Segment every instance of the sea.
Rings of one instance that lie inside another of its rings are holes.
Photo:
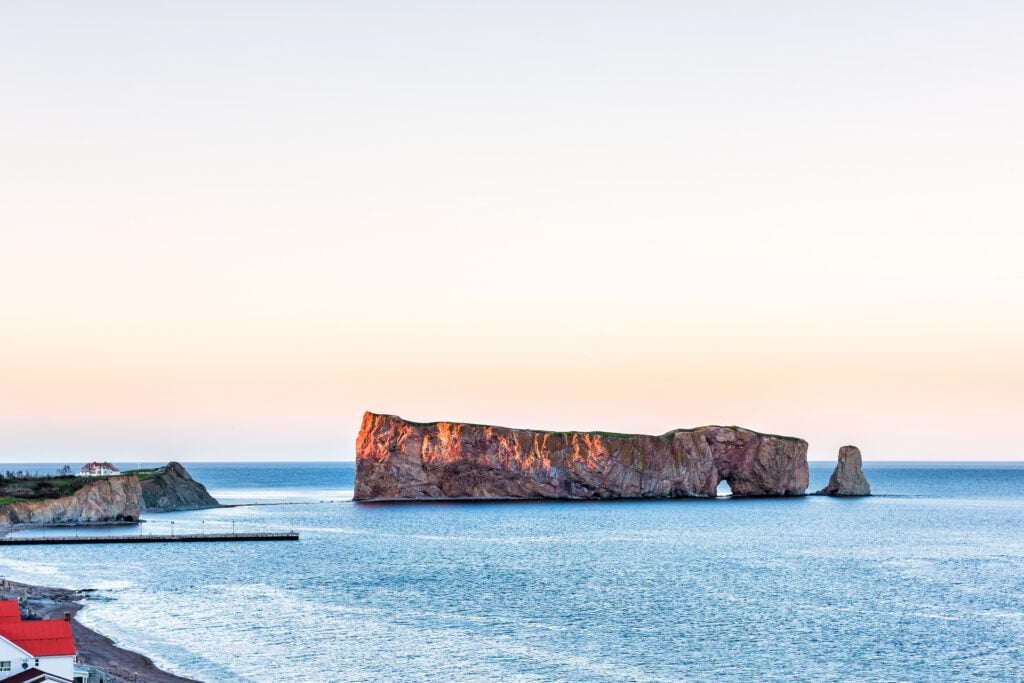
[[[184,463],[227,508],[149,515],[130,533],[298,531],[299,542],[26,546],[0,548],[0,576],[29,583],[93,590],[80,619],[122,646],[149,655],[161,668],[203,681],[588,681],[1024,681],[1024,463],[869,463],[864,468],[875,495],[868,498],[709,499],[657,501],[353,504],[353,463],[284,463]],[[835,463],[811,463],[811,490],[824,486]],[[77,529],[70,533],[126,533],[126,529]]]

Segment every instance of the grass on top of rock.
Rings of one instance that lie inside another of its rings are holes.
[[[749,432],[758,436],[778,439],[793,442],[803,441],[799,437],[795,437],[761,432],[745,427],[734,425],[722,426],[724,425],[707,425],[707,426],[695,428],[683,428],[672,430],[662,435],[667,438],[671,438],[678,432],[690,433],[711,427],[735,430]]]
[[[14,500],[30,500],[59,498],[70,495],[86,484],[88,480],[75,477],[52,477],[12,478],[3,477],[3,482],[0,486],[0,499],[13,499],[6,502],[14,502]]]
[[[741,429],[752,432],[760,436],[774,438],[787,441],[795,442],[802,441],[799,437],[795,437],[770,433],[758,432],[758,431],[747,428],[735,426],[730,426],[727,428],[736,429]]]
[[[0,505],[23,501],[60,498],[72,495],[87,484],[103,479],[107,479],[112,477],[43,476],[24,473],[13,473],[9,472],[0,477]]]
[[[566,436],[574,434],[619,438],[648,437],[653,435],[592,430],[549,430],[530,428],[509,427],[498,425],[490,425],[442,420],[430,422],[418,422],[395,416],[390,416],[398,419],[407,424],[422,427],[436,427],[441,424],[449,424],[467,427],[490,429],[502,429],[511,431],[528,432],[550,435],[562,435]]]
[[[521,431],[552,435],[569,435],[576,434],[609,438],[629,438],[642,437],[665,438],[671,439],[678,432],[690,433],[710,427],[718,427],[728,429],[747,431],[760,436],[779,439],[794,442],[800,442],[801,438],[761,432],[751,429],[734,425],[730,426],[710,425],[702,427],[673,429],[661,435],[657,435],[634,433],[624,433],[596,430],[550,430],[506,427],[502,426],[448,421],[420,422],[409,420],[396,416],[387,416],[396,418],[408,424],[423,427],[436,427],[440,424],[450,424],[468,427],[505,429],[513,431]]]
[[[145,468],[122,471],[121,475],[135,475],[141,482],[152,478],[158,475],[162,471],[163,467],[156,467],[154,468]]]

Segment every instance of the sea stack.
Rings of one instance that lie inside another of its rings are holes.
[[[660,436],[593,432],[557,432],[449,422],[415,423],[396,416],[365,413],[356,444],[355,501],[515,499],[598,499],[716,497],[719,481],[727,480],[734,496],[796,496],[805,494],[808,481],[807,442],[801,439],[760,433],[737,427],[713,426],[674,430]]]
[[[180,463],[172,461],[156,471],[143,473],[140,477],[144,511],[173,511],[205,509],[219,507],[219,502],[209,493],[204,485],[194,480]]]
[[[816,495],[845,496],[870,496],[870,487],[862,471],[862,458],[860,450],[855,446],[843,446],[839,451],[837,465],[826,487],[818,491]]]

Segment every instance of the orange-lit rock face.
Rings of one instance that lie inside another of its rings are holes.
[[[806,441],[762,434],[740,428],[712,427],[676,431],[660,436],[573,432],[559,433],[456,423],[412,423],[395,416],[366,413],[356,443],[355,500],[485,498],[547,498],[578,499],[714,497],[720,480],[728,480],[734,495],[755,496],[803,495],[808,481]]]

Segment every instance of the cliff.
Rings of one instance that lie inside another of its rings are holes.
[[[172,462],[159,469],[140,473],[144,510],[157,511],[192,510],[219,507],[218,501],[210,495],[204,485],[194,480],[180,463]]]
[[[808,484],[807,443],[800,439],[763,434],[742,428],[714,426],[675,430],[660,436],[617,434],[602,432],[553,432],[445,422],[423,424],[366,412],[356,443],[355,501],[385,500],[522,498],[527,499],[586,499],[714,497],[720,480],[727,480],[735,496],[770,496],[803,495]]]
[[[819,491],[814,495],[847,496],[870,496],[870,487],[862,471],[862,456],[859,449],[854,446],[843,446],[839,451],[837,465],[826,487]]]
[[[139,480],[132,476],[101,479],[87,484],[69,496],[59,498],[16,502],[0,507],[0,526],[9,526],[17,524],[29,524],[52,525],[104,523],[123,521],[138,521],[141,510],[142,491]]]

